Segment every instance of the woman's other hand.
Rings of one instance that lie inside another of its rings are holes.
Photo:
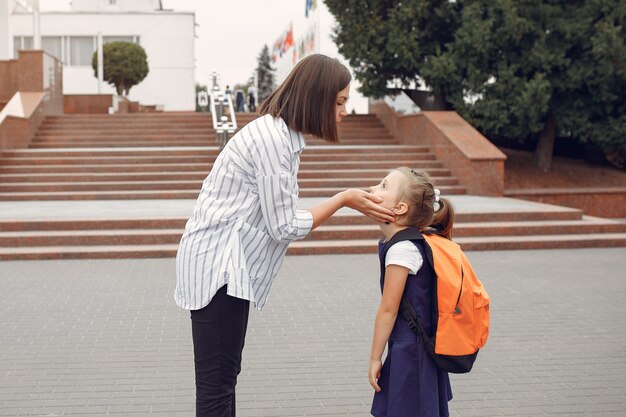
[[[380,223],[389,222],[395,222],[394,213],[390,210],[379,205],[382,199],[372,194],[360,189],[349,189],[340,193],[343,198],[343,205],[356,210]]]

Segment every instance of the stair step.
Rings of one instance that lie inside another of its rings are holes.
[[[0,173],[12,174],[27,173],[59,173],[72,172],[76,173],[83,172],[89,173],[108,172],[155,172],[166,171],[171,172],[202,171],[209,172],[213,165],[209,163],[194,164],[180,163],[174,163],[172,164],[136,164],[126,165],[122,164],[100,165],[88,165],[84,164],[68,165],[20,165],[4,166],[0,165]],[[378,169],[389,170],[396,167],[409,165],[415,169],[426,171],[434,169],[441,169],[441,163],[437,161],[420,161],[418,165],[413,161],[401,160],[403,161],[371,162],[364,164],[357,162],[341,163],[340,169],[349,170]],[[305,162],[301,164],[301,170],[332,170],[337,168],[338,163],[314,162]]]
[[[60,165],[83,164],[117,164],[124,163],[128,164],[183,163],[213,163],[218,155],[165,155],[155,156],[151,155],[141,156],[119,156],[111,157],[89,156],[36,157],[32,155],[28,157],[6,158],[2,160],[3,166],[16,165]],[[310,162],[328,162],[332,161],[336,164],[347,162],[359,162],[363,164],[370,161],[396,161],[408,158],[414,161],[432,161],[436,159],[434,154],[418,152],[403,152],[405,153],[365,154],[336,153],[332,154],[303,154],[300,159],[301,163]]]
[[[330,197],[346,189],[346,187],[312,187],[310,188],[301,188],[299,191],[299,196],[308,198],[309,197]],[[439,188],[443,194],[448,195],[459,195],[467,193],[463,186],[453,185],[442,185],[437,188]]]
[[[57,142],[51,143],[31,142],[28,148],[35,149],[54,149],[77,148],[101,148],[150,147],[156,147],[175,146],[179,147],[186,146],[190,147],[209,146],[216,146],[218,142],[209,139],[190,141],[186,139],[184,140],[158,141],[129,141],[115,142],[108,140],[104,142],[99,141],[95,142],[83,142],[79,143],[71,142]],[[339,143],[338,146],[371,145],[380,144],[381,140],[366,140],[357,139],[353,140],[345,140]],[[307,145],[319,145],[328,143],[321,140],[315,141],[307,141]],[[385,141],[384,145],[397,145],[401,143],[397,140],[390,140]]]
[[[490,234],[505,234],[501,230],[506,229],[515,234],[542,234],[559,232],[563,234],[573,232],[572,227],[584,227],[594,228],[598,227],[611,232],[620,232],[625,231],[626,226],[622,223],[614,221],[583,217],[577,209],[561,211],[529,211],[520,213],[512,212],[486,212],[479,215],[472,213],[456,213],[455,236]],[[138,229],[183,229],[189,217],[174,217],[172,218],[120,219],[83,219],[61,220],[42,219],[16,220],[0,220],[0,232],[19,232],[107,230]],[[355,227],[368,232],[379,229],[370,219],[359,214],[345,213],[339,212],[329,219],[324,225],[312,232],[317,234],[320,230],[341,231],[343,227]],[[536,232],[530,228],[537,228]]]
[[[59,129],[61,128],[49,129],[43,128],[38,130],[35,138],[82,138],[86,137],[101,138],[109,138],[129,136],[146,137],[151,137],[155,135],[210,135],[215,136],[215,131],[214,133],[211,125],[205,126],[181,126],[177,128],[173,127],[158,127],[129,129],[125,128],[102,127],[101,129],[94,129],[93,126],[88,129],[83,128],[69,129]]]
[[[204,122],[196,122],[174,123],[169,122],[161,123],[134,123],[130,124],[106,123],[77,123],[73,122],[52,124],[44,123],[39,128],[38,133],[46,133],[57,132],[61,133],[66,131],[71,133],[82,132],[88,132],[101,133],[104,129],[108,132],[115,132],[127,130],[133,132],[140,132],[148,130],[153,131],[158,131],[161,129],[178,131],[203,129],[206,133],[206,129],[212,129],[212,123],[208,121]]]
[[[168,190],[163,190],[163,187],[157,187],[153,190],[140,189],[136,189],[116,190],[103,189],[96,191],[60,191],[4,192],[0,193],[0,201],[24,201],[31,200],[35,201],[56,200],[85,200],[124,199],[196,199],[200,190],[200,184],[194,188],[190,186],[190,190],[181,190],[181,186]],[[299,192],[299,197],[329,197],[337,193],[346,189],[346,187],[315,187],[311,188],[302,188]],[[439,186],[440,190],[444,193],[449,195],[456,194],[465,194],[465,188],[461,186]],[[93,186],[91,189],[99,187]]]
[[[84,143],[77,145],[73,143],[55,143],[49,144],[35,143],[31,142],[29,146],[30,149],[56,149],[79,148],[87,149],[94,148],[101,148],[105,147],[112,148],[124,148],[151,147],[160,148],[165,146],[190,147],[213,146],[218,146],[217,141],[213,140],[202,140],[190,141],[184,140],[186,141],[150,142],[108,142],[104,143],[100,142]]]
[[[576,220],[572,221],[540,221],[498,222],[456,223],[453,229],[453,240],[466,237],[525,236],[558,235],[592,233],[626,233],[626,224],[612,221],[601,221]],[[380,226],[373,224],[367,225],[337,225],[331,226],[323,225],[314,230],[305,240],[322,240],[377,239],[381,237]]]
[[[460,244],[464,251],[485,250],[511,250],[534,249],[579,248],[604,247],[626,247],[626,233],[607,233],[605,234],[582,234],[539,236],[468,237],[455,239],[456,243]],[[368,253],[378,253],[378,239],[360,239],[358,240],[340,240],[310,241],[304,240],[291,243],[286,254],[291,255],[347,254]]]
[[[116,143],[139,142],[162,142],[171,141],[175,143],[182,141],[205,141],[216,140],[216,135],[211,133],[203,132],[205,133],[172,134],[129,135],[127,136],[117,135],[90,136],[84,135],[72,137],[73,136],[35,136],[31,142],[34,144],[54,144],[63,143],[76,145],[80,145],[84,143],[98,143],[107,142]]]
[[[0,173],[0,182],[12,183],[19,182],[29,183],[38,182],[71,182],[82,181],[86,182],[103,181],[132,181],[189,180],[204,180],[208,174],[208,170],[194,171],[169,171],[161,170],[157,172],[111,172],[107,170],[103,172],[90,172],[85,169],[85,173],[68,172],[61,174],[53,172],[7,173]],[[365,178],[379,180],[388,174],[389,169],[355,169],[353,170],[301,170],[298,174],[298,179],[357,178]],[[425,172],[438,184],[440,178],[444,180],[451,177],[450,171],[446,169],[432,169]]]
[[[190,178],[173,178],[173,176],[161,176],[145,175],[141,178],[128,178],[128,173],[114,178],[99,177],[93,176],[86,177],[82,175],[78,176],[48,177],[39,177],[35,176],[25,177],[21,182],[5,182],[6,176],[0,174],[0,192],[60,191],[97,190],[132,189],[187,188],[200,189],[202,182],[206,177],[206,173],[200,173]],[[378,176],[346,178],[339,176],[334,178],[300,178],[298,181],[300,188],[333,187],[356,188],[366,188],[378,184],[382,178]],[[430,178],[439,186],[458,185],[458,181],[451,177],[434,177]]]
[[[158,148],[151,147],[147,148],[114,150],[109,148],[105,149],[85,150],[81,149],[47,150],[34,150],[30,149],[14,150],[7,150],[0,152],[0,157],[7,158],[29,158],[72,157],[83,157],[158,156],[217,156],[220,152],[219,146],[205,146],[194,149],[177,148],[173,146],[168,147]],[[324,155],[333,154],[402,154],[406,152],[415,153],[429,153],[429,148],[424,146],[390,145],[385,147],[377,146],[353,146],[339,149],[333,146],[315,146],[307,147],[304,152],[306,154]]]
[[[108,231],[121,230],[154,229],[172,229],[183,230],[189,217],[175,217],[177,218],[125,219],[83,219],[61,220],[34,220],[22,221],[0,220],[0,232],[13,232],[17,233],[26,232],[33,232],[37,233],[46,232],[79,231],[90,231],[92,232],[104,230]]]
[[[0,247],[53,246],[78,246],[133,245],[174,244],[179,244],[184,228],[174,229],[134,229],[124,229],[105,230],[77,230],[41,231],[0,232]]]
[[[38,260],[71,259],[111,259],[150,258],[156,258],[175,257],[178,248],[178,244],[171,244],[169,245],[130,245],[108,246],[63,246],[12,248],[0,248],[0,260]]]
[[[179,244],[156,244],[154,245],[112,245],[76,246],[12,247],[0,248],[0,260],[68,259],[129,258],[175,257]],[[573,235],[490,237],[460,238],[455,240],[465,251],[480,250],[504,250],[599,247],[626,247],[626,233],[613,233],[609,234],[579,234]],[[378,239],[359,239],[352,240],[300,241],[291,243],[286,254],[290,255],[303,255],[373,253],[377,252]]]

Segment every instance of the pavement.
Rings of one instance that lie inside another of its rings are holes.
[[[5,261],[0,264],[0,416],[194,416],[194,379],[189,314],[173,303],[174,259],[138,259],[134,260]],[[626,248],[530,251],[468,252],[468,256],[491,296],[491,335],[471,374],[451,376],[454,399],[450,402],[451,416],[562,416],[625,417],[626,409]],[[237,392],[238,416],[368,416],[373,392],[367,381],[367,368],[374,316],[380,299],[376,256],[371,255],[287,256],[266,308],[261,312],[252,309]]]

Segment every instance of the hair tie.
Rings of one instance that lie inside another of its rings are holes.
[[[436,188],[434,188],[434,198],[433,207],[434,211],[438,211],[440,208],[440,203],[439,205],[440,197],[440,190]]]

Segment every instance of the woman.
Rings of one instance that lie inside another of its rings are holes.
[[[341,192],[309,210],[298,210],[298,194],[297,175],[300,163],[300,155],[305,145],[303,134],[310,134],[332,142],[338,142],[337,124],[345,116],[351,78],[348,69],[336,60],[322,55],[312,55],[299,62],[281,86],[268,97],[259,109],[260,117],[247,125],[230,140],[218,157],[210,173],[204,182],[193,213],[186,226],[177,255],[177,285],[174,298],[180,307],[191,310],[196,382],[196,416],[235,416],[235,388],[247,326],[249,303],[254,302],[257,309],[262,309],[290,242],[303,238],[342,207],[351,207],[379,222],[394,221],[393,212],[378,205],[379,198],[362,190],[352,189]]]

